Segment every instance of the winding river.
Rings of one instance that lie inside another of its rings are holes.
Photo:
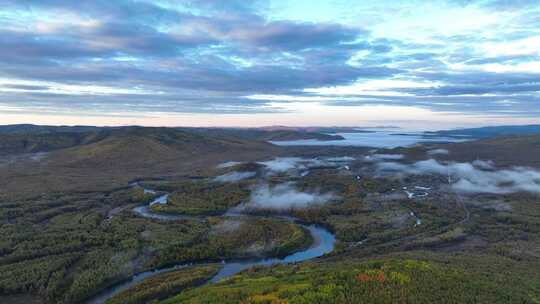
[[[309,248],[289,255],[283,258],[242,259],[238,260],[223,261],[223,266],[219,272],[208,281],[213,283],[236,274],[253,266],[283,264],[305,261],[316,258],[333,251],[335,242],[335,237],[332,233],[320,226],[316,225],[307,225],[299,224],[310,232],[313,242]],[[106,289],[87,301],[88,304],[100,304],[105,302],[117,294],[137,284],[150,277],[163,273],[184,268],[198,264],[186,264],[184,263],[165,268],[148,271],[139,273],[133,276],[128,280]],[[133,211],[141,217],[166,221],[190,219],[203,220],[198,217],[182,215],[168,215],[153,213],[149,207],[156,204],[167,204],[168,193],[153,200],[147,205],[134,208]],[[281,219],[286,219],[297,223],[297,219],[290,217],[278,217]],[[234,216],[245,216],[240,213],[234,213]],[[145,192],[156,193],[152,190],[145,189]]]

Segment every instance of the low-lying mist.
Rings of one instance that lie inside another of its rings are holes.
[[[259,164],[264,165],[270,174],[286,172],[290,170],[303,170],[316,167],[338,167],[344,164],[356,160],[352,157],[343,156],[345,157],[312,158],[288,157],[280,157],[267,161],[259,162]]]
[[[252,191],[250,201],[247,207],[265,209],[276,209],[281,210],[303,208],[313,205],[323,204],[335,198],[334,194],[328,193],[310,193],[298,191],[291,182],[270,187],[267,183],[260,185]]]
[[[449,150],[440,148],[441,149],[436,149],[430,150],[426,153],[429,155],[448,155],[450,154]]]
[[[531,168],[521,167],[514,167],[507,169],[497,170],[493,162],[489,161],[482,161],[478,160],[471,163],[458,163],[454,162],[446,163],[441,163],[433,159],[422,161],[412,164],[405,164],[394,162],[380,162],[375,165],[380,174],[396,173],[401,174],[416,175],[435,174],[444,175],[449,177],[449,182],[455,191],[465,193],[485,193],[502,194],[518,192],[525,192],[540,193],[540,172]]]
[[[217,168],[220,169],[229,168],[238,165],[242,164],[242,162],[234,161],[227,161],[229,162],[225,162],[218,165]]]
[[[366,162],[377,162],[385,160],[400,160],[404,158],[404,155],[400,154],[372,154],[364,157],[363,160]]]
[[[269,171],[277,173],[284,172],[297,168],[305,167],[301,164],[304,160],[305,159],[294,157],[279,157],[268,161],[260,162],[258,163],[264,165]]]
[[[230,183],[237,182],[242,180],[251,178],[256,176],[256,172],[231,172],[215,177],[214,180],[216,182],[226,183]]]

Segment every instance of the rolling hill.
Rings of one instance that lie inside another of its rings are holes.
[[[280,154],[283,149],[265,142],[241,139],[233,137],[217,137],[184,130],[165,128],[126,127],[117,129],[108,129],[97,132],[40,134],[3,134],[1,138],[10,138],[14,144],[9,144],[7,140],[0,140],[8,144],[2,145],[4,152],[14,152],[24,153],[47,152],[45,157],[38,160],[22,156],[4,166],[0,172],[0,179],[5,181],[1,196],[13,193],[28,195],[33,195],[44,192],[72,190],[88,191],[125,186],[129,181],[144,177],[157,177],[191,175],[204,175],[215,168],[219,163],[232,160],[255,160]]]
[[[186,129],[201,134],[205,134],[215,136],[235,137],[247,140],[270,141],[277,141],[300,140],[308,139],[325,140],[340,140],[344,139],[343,136],[327,134],[321,132],[302,129],[284,129],[262,128],[192,128]]]
[[[60,133],[16,133],[0,134],[0,155],[46,152],[97,142],[103,138],[105,134],[98,132],[76,133],[78,132],[62,132]]]

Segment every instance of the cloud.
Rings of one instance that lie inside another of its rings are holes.
[[[288,209],[303,208],[314,205],[323,204],[333,199],[335,197],[331,194],[327,193],[326,194],[301,192],[295,189],[292,183],[286,183],[271,187],[269,185],[265,184],[258,187],[251,193],[250,203],[246,206],[250,208],[271,209],[280,209],[278,210]]]
[[[294,157],[286,157],[282,158],[280,157],[269,161],[259,162],[259,164],[265,165],[267,169],[272,172],[277,173],[285,172],[294,169],[301,169],[306,167],[300,163],[305,159]]]
[[[472,65],[477,65],[497,63],[517,63],[525,61],[535,61],[539,59],[539,55],[533,55],[527,54],[529,55],[509,55],[493,57],[489,57],[474,59],[470,59],[465,62],[465,64]]]
[[[477,159],[479,160],[472,161],[472,165],[478,168],[485,170],[495,170],[495,164],[493,161],[489,160],[486,161]]]
[[[50,87],[46,86],[34,85],[14,84],[0,84],[0,88],[12,89],[14,90],[33,91],[45,91],[50,89]]]
[[[495,10],[499,10],[503,9],[508,10],[513,10],[522,8],[526,8],[538,5],[538,1],[534,0],[490,0],[486,1],[470,0],[461,0],[462,2],[469,3],[479,3]]]
[[[65,1],[9,1],[13,7],[23,10],[37,9],[46,13],[68,11],[71,23],[58,21],[26,19],[30,29],[0,27],[0,39],[4,52],[0,51],[0,74],[12,78],[26,78],[64,82],[102,82],[114,80],[120,85],[131,86],[135,83],[148,86],[158,86],[161,91],[170,92],[179,99],[186,97],[176,92],[178,88],[194,90],[271,92],[301,88],[310,85],[329,85],[349,82],[361,76],[391,75],[393,70],[385,67],[370,67],[354,68],[345,64],[354,47],[340,45],[354,40],[366,31],[349,28],[336,23],[311,23],[288,21],[270,21],[252,13],[239,15],[232,13],[209,16],[166,8],[146,2],[118,1],[75,2]],[[310,60],[292,64],[293,56],[282,52],[298,53],[295,58],[313,57],[324,49],[343,54],[324,64]],[[230,10],[249,5],[218,4],[211,1],[188,1],[183,4],[188,7],[219,7]],[[47,27],[46,31],[31,28],[34,22],[41,28]],[[243,61],[249,69],[237,65]],[[210,100],[214,94],[207,94],[206,99]],[[88,17],[88,22],[78,21]]]
[[[411,173],[411,170],[408,165],[403,164],[395,162],[380,162],[376,164],[378,170],[383,173],[394,171],[401,173]]]
[[[369,162],[378,162],[384,160],[400,160],[404,158],[404,155],[400,154],[371,154],[373,155],[368,155],[364,157],[364,161]]]
[[[0,87],[0,104],[32,113],[77,112],[137,112],[132,115],[155,114],[171,111],[185,113],[283,113],[271,100],[252,100],[243,96],[277,94],[337,106],[357,106],[367,104],[402,105],[456,113],[539,118],[540,111],[530,111],[539,103],[540,77],[537,71],[540,61],[538,33],[539,1],[470,0],[448,0],[426,5],[419,4],[419,10],[411,11],[407,2],[364,5],[352,1],[343,7],[335,4],[327,11],[321,2],[282,4],[293,9],[276,12],[275,3],[266,0],[244,1],[181,0],[131,1],[5,0],[0,18],[0,81],[7,79]],[[58,94],[65,85],[145,92],[136,96],[118,95],[107,90],[97,94]],[[391,83],[423,84],[411,87],[389,86],[367,90],[374,79]],[[349,86],[364,90],[343,90],[332,96],[317,93],[329,88]],[[448,26],[446,20],[463,20],[459,25]],[[295,14],[291,12],[308,10],[310,14]],[[16,88],[23,80],[29,82]]]
[[[426,153],[429,155],[449,155],[450,152],[446,149],[432,149],[434,150],[430,150]]]
[[[288,157],[279,157],[268,161],[258,162],[265,166],[270,173],[270,174],[286,172],[292,170],[306,170],[311,168],[324,167],[339,167],[345,163],[355,160],[356,159],[352,157],[345,157],[312,158]]]
[[[242,18],[241,22],[243,26],[228,28],[229,30],[223,31],[223,27],[216,27],[211,29],[219,38],[234,42],[250,47],[254,47],[260,50],[271,51],[290,51],[303,50],[309,48],[325,47],[334,46],[339,47],[339,44],[353,41],[364,32],[337,24],[327,24],[295,23],[287,21],[266,22],[258,18],[254,18],[246,22],[246,18]]]
[[[355,160],[355,158],[354,157],[345,156],[341,157],[328,157],[323,159],[329,162],[351,162]]]
[[[421,161],[412,164],[403,164],[392,162],[381,162],[376,164],[377,171],[383,174],[412,174],[417,175],[434,174],[446,176],[450,176],[453,182],[451,186],[456,191],[462,193],[487,193],[500,194],[520,192],[525,192],[540,193],[540,172],[530,168],[518,167],[499,170],[495,168],[493,162],[479,160],[472,163],[459,163],[451,162],[447,164],[441,163],[432,159]]]
[[[227,168],[242,164],[242,162],[234,161],[227,161],[229,162],[225,162],[218,165],[217,168],[220,169]]]
[[[236,14],[241,14],[252,13],[257,10],[264,8],[267,8],[269,4],[267,0],[230,0],[226,1],[210,0],[189,0],[185,1],[187,7],[192,7],[198,10],[204,10],[204,12],[236,12]]]
[[[256,176],[256,172],[231,172],[216,177],[214,180],[215,182],[226,183],[231,183],[238,182],[242,180],[251,178]]]

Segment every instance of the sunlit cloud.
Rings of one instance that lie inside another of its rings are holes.
[[[425,88],[429,88],[437,86],[438,84],[434,82],[429,83],[420,81],[392,79],[385,79],[383,80],[372,80],[361,82],[357,82],[351,85],[345,86],[328,87],[320,88],[312,88],[304,89],[304,92],[322,95],[361,95],[384,96],[411,96],[413,95],[405,92],[395,91],[398,89]]]
[[[95,95],[128,94],[149,94],[151,92],[136,88],[126,88],[110,87],[95,85],[74,85],[50,82],[38,81],[30,81],[20,80],[4,79],[0,78],[0,92],[29,92],[27,91],[35,92],[37,91],[47,93],[58,94],[81,95]]]

